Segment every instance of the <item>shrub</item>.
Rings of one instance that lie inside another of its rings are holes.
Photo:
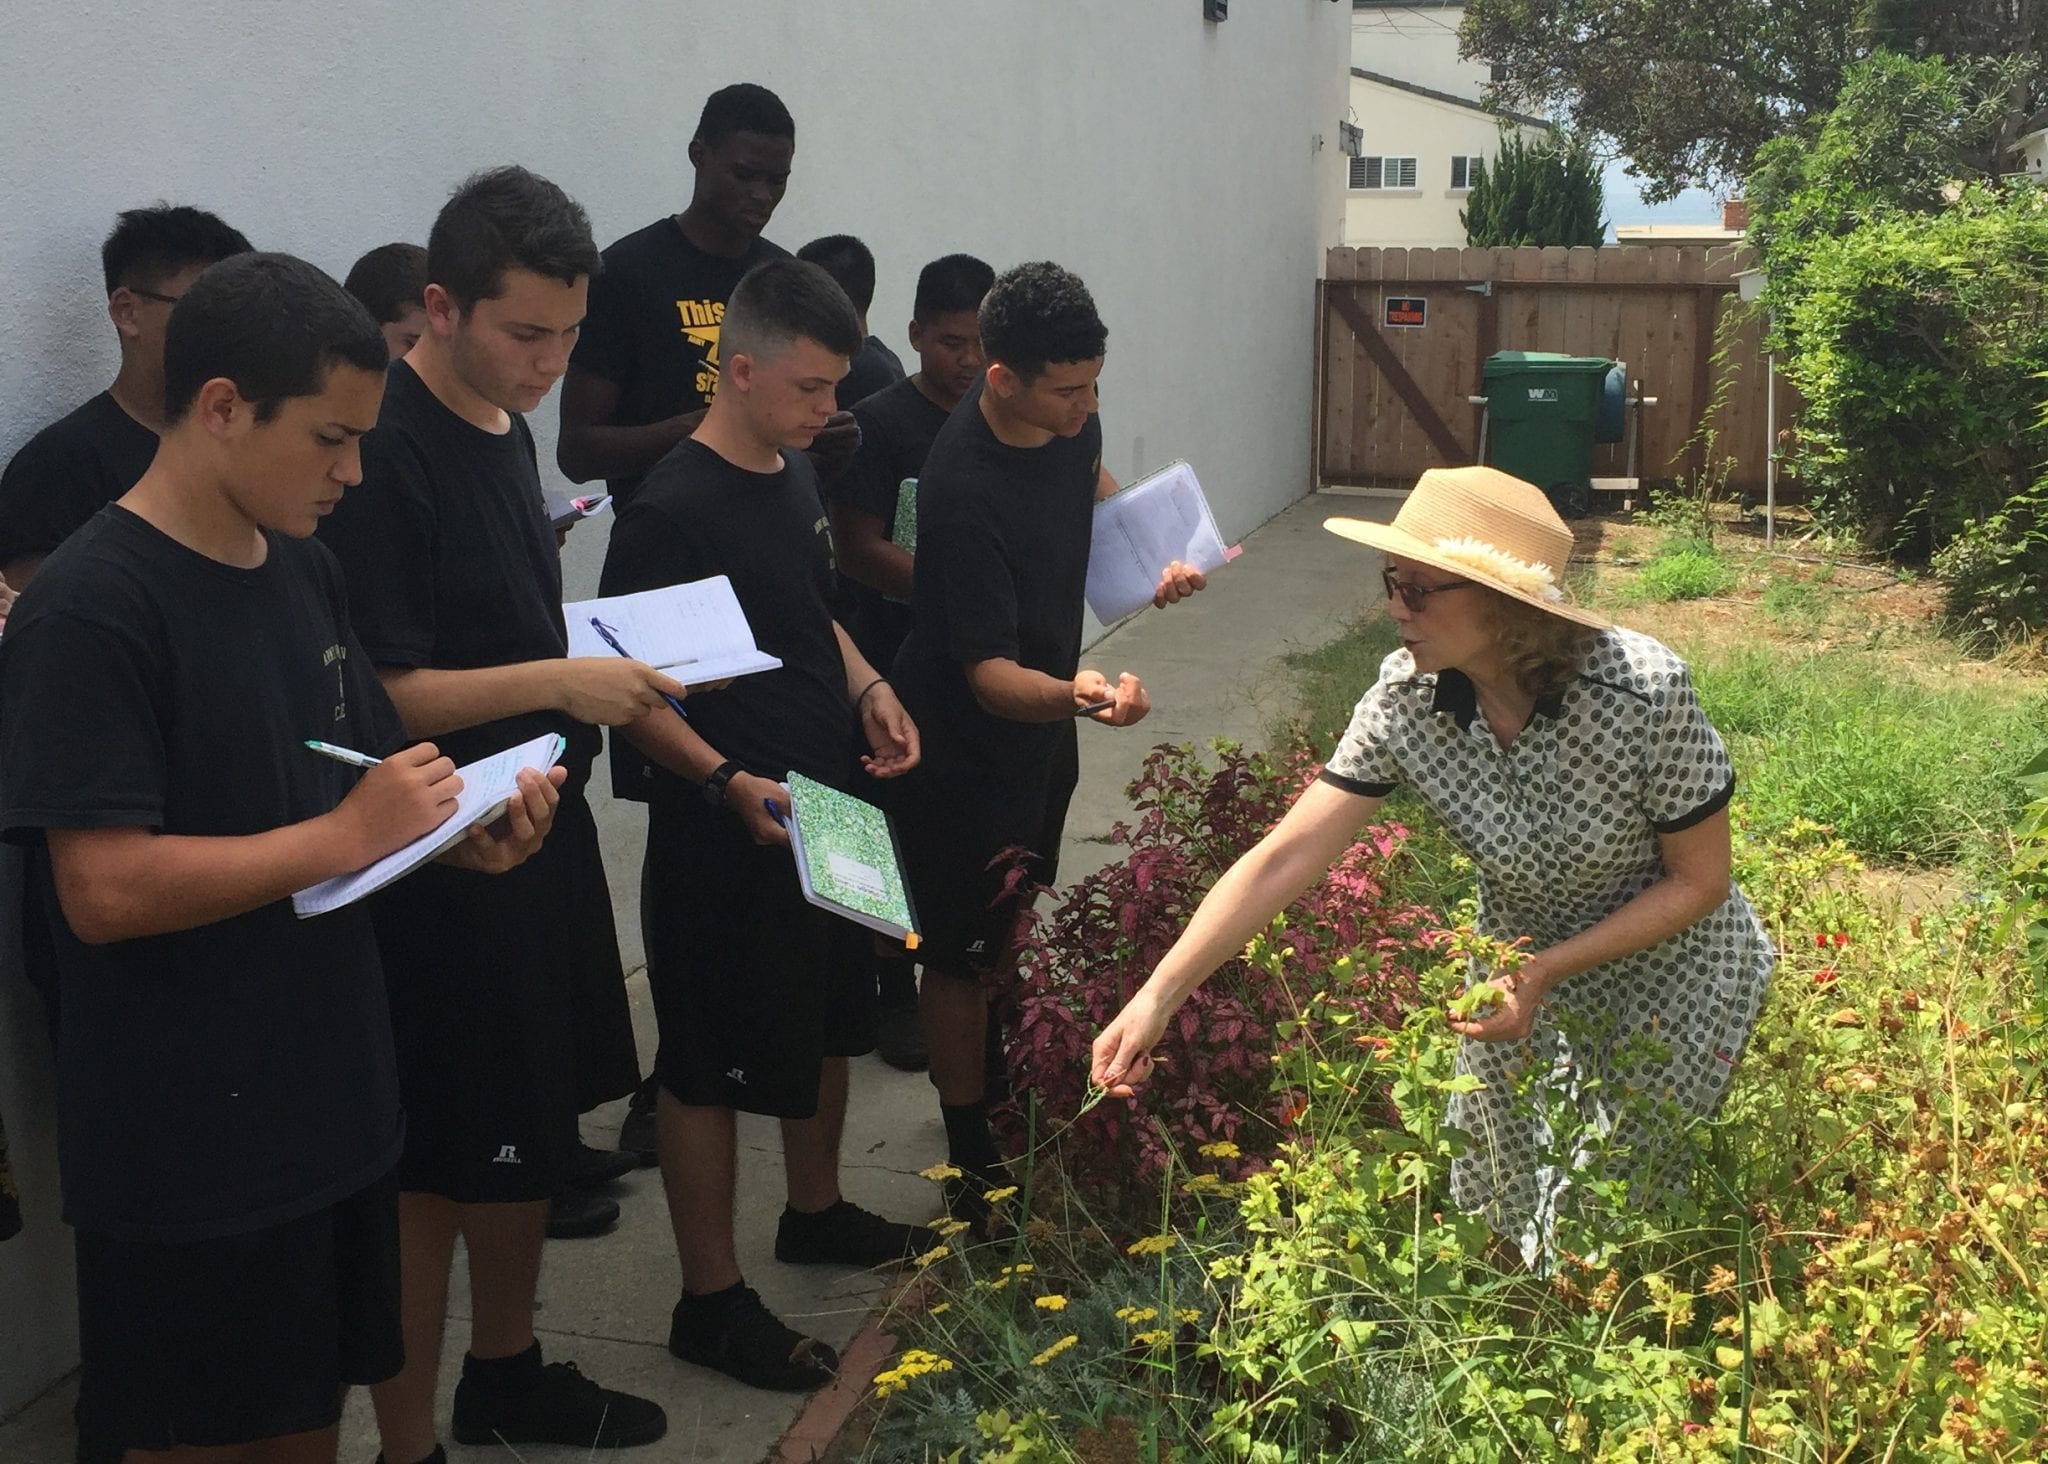
[[[1530,143],[1517,128],[1502,129],[1496,155],[1475,180],[1460,216],[1472,247],[1565,246],[1599,247],[1605,237],[1604,194],[1600,168],[1583,140],[1574,137]]]
[[[1987,647],[2048,626],[2048,477],[2011,496],[1997,512],[1966,525],[1934,557],[1933,568],[1944,592],[1944,614],[1953,633],[1966,643]]]
[[[1919,563],[2033,483],[2042,453],[2032,431],[2039,393],[2033,378],[2048,361],[2048,215],[2038,189],[1999,183],[2000,129],[2026,64],[2016,59],[1954,61],[1879,53],[1850,70],[1836,108],[1802,134],[1762,148],[1748,187],[1774,337],[1788,377],[1805,397],[1793,462],[1824,522]]]
[[[1527,1459],[2005,1460],[2041,1456],[2048,1437],[2048,1109],[2041,1020],[1995,907],[1972,901],[1901,922],[1858,890],[1854,858],[1807,823],[1737,850],[1737,873],[1781,945],[1781,967],[1721,1114],[1690,1128],[1675,1148],[1692,1179],[1649,1196],[1619,1177],[1601,1140],[1532,1084],[1518,1091],[1552,1117],[1581,1201],[1564,1212],[1546,1265],[1529,1271],[1448,1203],[1448,1162],[1469,1139],[1442,1124],[1444,1096],[1461,1082],[1439,1007],[1462,980],[1462,964],[1411,946],[1395,954],[1419,996],[1397,1022],[1375,1029],[1311,998],[1309,1031],[1274,1075],[1305,1102],[1273,1166],[1233,1182],[1218,1152],[1172,1168],[1155,1188],[1151,1234],[1119,1243],[1087,1211],[1025,1215],[1009,1242],[935,1255],[894,1325],[906,1346],[864,1457],[879,1461],[1169,1459],[1490,1464]]]
[[[1077,882],[1051,915],[1033,917],[1009,994],[1011,1084],[1024,1102],[1008,1116],[1013,1146],[1035,1142],[1058,1159],[1065,1183],[1122,1224],[1137,1218],[1116,1210],[1135,1184],[1149,1185],[1207,1145],[1230,1142],[1242,1151],[1230,1174],[1250,1168],[1280,1140],[1293,1097],[1272,1082],[1274,1054],[1315,1031],[1303,1018],[1312,997],[1353,1019],[1389,1020],[1413,998],[1410,982],[1385,956],[1414,942],[1431,921],[1428,912],[1403,900],[1399,851],[1407,831],[1396,824],[1370,828],[1329,873],[1188,1001],[1167,1032],[1157,1073],[1138,1101],[1089,1102],[1091,1040],[1151,973],[1213,881],[1278,821],[1316,769],[1305,751],[1283,762],[1219,742],[1212,765],[1191,749],[1155,748],[1130,790],[1137,819],[1111,831],[1126,857]]]

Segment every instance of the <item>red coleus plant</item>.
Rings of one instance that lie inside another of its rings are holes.
[[[1292,952],[1273,969],[1238,958],[1226,963],[1175,1015],[1159,1048],[1156,1071],[1138,1097],[1090,1104],[1090,1044],[1177,939],[1200,899],[1221,873],[1275,825],[1317,769],[1306,751],[1282,761],[1220,743],[1212,761],[1192,748],[1156,748],[1130,789],[1137,820],[1111,831],[1125,857],[1078,881],[1053,911],[1030,917],[1014,982],[1001,993],[1014,1098],[1004,1119],[1015,1150],[1032,1133],[1055,1148],[1067,1183],[1112,1203],[1122,1195],[1157,1219],[1156,1181],[1176,1155],[1185,1167],[1234,1179],[1263,1162],[1301,1098],[1274,1081],[1275,1046],[1309,1040],[1315,1029],[1296,1021],[1311,994],[1328,993],[1330,1009],[1355,1012],[1362,1027],[1398,1024],[1415,991],[1409,967],[1434,959],[1425,946],[1438,923],[1430,911],[1390,896],[1407,831],[1396,824],[1374,826],[1284,914],[1268,941]],[[1201,1148],[1227,1142],[1238,1146],[1233,1157],[1203,1156]]]

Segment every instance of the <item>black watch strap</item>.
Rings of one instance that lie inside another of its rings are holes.
[[[744,770],[738,761],[726,760],[711,772],[699,786],[706,802],[714,806],[724,806],[727,786],[733,777]]]

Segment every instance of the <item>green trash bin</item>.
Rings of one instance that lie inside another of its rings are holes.
[[[1562,515],[1575,518],[1590,512],[1592,459],[1601,400],[1613,360],[1539,352],[1502,351],[1488,358],[1483,367],[1484,393],[1487,399],[1487,462],[1543,489]]]

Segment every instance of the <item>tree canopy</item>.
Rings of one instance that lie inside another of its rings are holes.
[[[1878,50],[1956,58],[2040,54],[2048,20],[2045,0],[1468,0],[1461,36],[1464,55],[1492,64],[1496,105],[1563,116],[1577,132],[1610,140],[1652,201],[1669,198],[1688,186],[1726,184],[1744,179],[1760,146],[1831,109],[1851,65]],[[2024,85],[2006,103],[2015,121],[2030,109],[2031,93]]]

